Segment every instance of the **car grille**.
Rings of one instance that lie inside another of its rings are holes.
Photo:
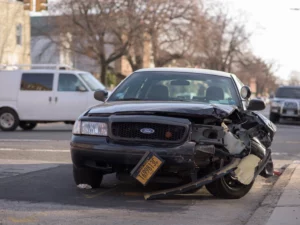
[[[284,102],[284,106],[282,106],[286,109],[297,109],[298,107],[297,103],[295,102]]]
[[[138,139],[148,141],[148,140],[153,141],[167,141],[176,142],[182,140],[184,137],[186,129],[184,126],[173,125],[163,124],[152,123],[132,122],[113,122],[111,126],[112,135],[117,138],[124,139],[133,139],[137,140]],[[141,131],[148,131],[146,134]],[[150,129],[153,133],[149,132]]]

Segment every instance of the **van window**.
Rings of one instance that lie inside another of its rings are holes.
[[[73,92],[83,90],[87,90],[83,83],[80,81],[78,77],[73,74],[59,74],[58,89],[58,91],[63,92]]]
[[[53,80],[54,74],[42,73],[44,74],[34,73],[23,73],[22,76],[21,85],[20,89],[22,90],[31,91],[52,91],[53,87]]]

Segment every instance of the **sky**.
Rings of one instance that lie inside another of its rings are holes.
[[[276,75],[283,79],[288,79],[288,78],[292,70],[300,71],[300,10],[298,11],[291,10],[291,8],[300,8],[300,0],[222,0],[228,3],[228,6],[233,13],[242,12],[247,18],[246,26],[249,32],[254,32],[250,40],[252,49],[255,54],[267,60],[275,60],[279,66],[279,70],[277,71]]]
[[[253,52],[257,55],[269,61],[273,60],[277,63],[279,68],[275,75],[279,76],[282,79],[287,79],[292,71],[300,71],[300,10],[298,11],[291,10],[291,8],[300,8],[300,0],[218,0],[227,4],[233,14],[238,13],[242,13],[247,20],[243,19],[242,23],[246,21],[246,27],[252,34],[250,41]],[[61,0],[48,0],[52,3]]]

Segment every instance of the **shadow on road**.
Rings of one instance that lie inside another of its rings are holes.
[[[73,181],[71,165],[60,165],[58,167],[42,170],[12,177],[4,178],[0,180],[0,199],[15,201],[26,201],[40,203],[54,203],[78,206],[84,206],[100,208],[119,208],[145,212],[145,211],[158,212],[174,212],[181,211],[188,206],[194,204],[193,200],[208,200],[212,201],[217,200],[204,189],[194,194],[180,195],[161,200],[155,200],[145,201],[143,195],[144,192],[156,189],[154,186],[146,188],[136,184],[128,184],[122,183],[115,179],[115,175],[106,175],[101,188],[97,189],[86,190],[77,188]]]

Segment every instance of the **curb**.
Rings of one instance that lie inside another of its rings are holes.
[[[280,197],[284,190],[284,189],[288,183],[298,164],[296,163],[292,163],[286,168],[284,170],[282,174],[275,183],[271,190],[270,191],[265,197],[258,207],[251,216],[245,224],[246,225],[262,225],[266,224],[278,202]]]

